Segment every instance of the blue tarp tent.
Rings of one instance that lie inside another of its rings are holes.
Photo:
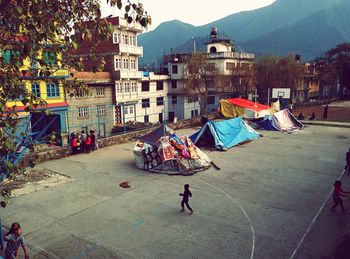
[[[232,147],[241,143],[251,140],[259,138],[260,134],[243,121],[241,117],[231,119],[217,122],[208,121],[199,131],[193,134],[190,138],[197,146],[201,146],[214,147],[220,150],[224,150]]]

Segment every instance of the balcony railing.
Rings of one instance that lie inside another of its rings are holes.
[[[136,46],[123,44],[119,44],[119,52],[123,53],[127,53],[133,55],[137,55],[142,57],[143,55],[143,47],[141,46]]]
[[[254,54],[250,53],[246,53],[232,52],[218,52],[214,53],[208,53],[208,58],[215,59],[220,58],[224,58],[241,59],[254,59]]]
[[[137,79],[141,79],[143,76],[143,71],[124,70],[123,70],[118,70],[113,73],[114,75],[115,80],[119,80],[123,78]]]
[[[127,29],[133,31],[137,32],[141,32],[143,31],[143,27],[138,23],[134,21],[130,23],[127,22],[127,20],[120,18],[119,19],[119,25],[122,27],[129,28]]]

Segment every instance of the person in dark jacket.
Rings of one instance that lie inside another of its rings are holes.
[[[193,211],[188,202],[189,202],[189,197],[192,197],[192,194],[190,190],[189,189],[189,184],[185,184],[184,187],[184,193],[180,193],[179,195],[184,197],[183,198],[181,202],[182,212],[185,210],[184,205],[186,205],[187,209],[190,210],[190,216],[193,212]]]

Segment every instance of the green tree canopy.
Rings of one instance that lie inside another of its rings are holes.
[[[46,105],[43,100],[23,87],[23,78],[29,74],[34,76],[30,69],[35,69],[35,78],[46,81],[58,69],[69,69],[79,67],[80,61],[68,55],[68,50],[79,48],[79,42],[74,37],[74,27],[79,29],[83,39],[90,39],[93,31],[98,37],[97,41],[101,41],[111,36],[114,29],[107,20],[101,17],[100,4],[99,0],[18,0],[3,0],[0,4],[0,116],[0,173],[10,175],[18,170],[6,157],[15,151],[17,144],[13,135],[18,121],[16,106],[10,106],[8,102],[14,99],[20,100],[28,112],[32,111],[37,105]],[[129,0],[122,3],[122,0],[106,0],[111,7],[116,6],[120,9],[124,6],[125,18],[129,23],[135,20],[145,27],[151,23],[151,18],[144,9],[143,5]],[[24,60],[30,60],[30,68],[23,68]],[[32,143],[27,145],[32,149]],[[64,60],[58,57],[65,57]]]

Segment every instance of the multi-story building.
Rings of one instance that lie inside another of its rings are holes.
[[[159,109],[155,109],[157,114],[148,114],[152,105],[151,99],[157,98],[152,91],[147,91],[146,81],[153,82],[153,78],[143,79],[143,72],[138,70],[138,58],[143,55],[143,48],[138,46],[137,35],[142,32],[143,28],[139,23],[135,22],[128,23],[125,19],[118,17],[106,18],[114,27],[113,37],[95,46],[94,34],[91,41],[87,39],[81,42],[81,47],[72,54],[77,57],[84,57],[84,71],[92,71],[96,70],[96,65],[93,58],[89,58],[92,50],[97,57],[103,57],[105,61],[104,71],[111,73],[114,86],[113,102],[115,111],[114,121],[115,125],[122,124],[128,121],[133,120],[144,122],[158,122],[160,118]],[[147,105],[146,102],[149,99],[150,101]],[[79,30],[76,35],[79,36]]]
[[[142,79],[140,97],[141,95],[141,105],[137,105],[135,108],[137,113],[140,118],[134,115],[134,120],[146,122],[161,122],[168,120],[168,95],[167,95],[169,87],[168,80],[168,75],[160,74],[156,74],[152,72],[144,72],[144,75]]]
[[[214,64],[220,75],[226,77],[228,83],[226,87],[218,91],[218,88],[213,81],[213,86],[209,88],[207,100],[207,111],[216,110],[220,99],[229,97],[240,92],[240,95],[247,97],[255,92],[252,86],[244,83],[244,79],[247,73],[241,71],[247,71],[246,67],[251,67],[254,59],[254,54],[248,53],[242,53],[236,52],[234,46],[230,40],[226,38],[220,38],[216,28],[212,28],[209,39],[207,43],[206,59],[211,63]],[[167,65],[170,77],[169,90],[169,110],[168,115],[171,122],[175,116],[179,119],[185,119],[197,116],[202,112],[197,97],[191,96],[187,96],[184,90],[185,87],[186,67],[187,62],[191,59],[192,54],[172,54],[164,56],[164,61]]]
[[[114,126],[114,107],[113,103],[114,95],[113,96],[114,83],[111,78],[111,73],[107,72],[73,72],[74,76],[71,80],[76,80],[84,82],[87,86],[87,88],[81,88],[77,89],[65,88],[66,100],[69,106],[68,113],[68,132],[80,132],[82,129],[86,132],[93,130],[101,137],[109,136]]]
[[[54,52],[51,52],[49,46],[44,46],[38,57],[33,57],[32,60],[23,60],[21,63],[21,71],[27,71],[24,73],[22,72],[19,78],[23,85],[24,90],[30,94],[40,98],[48,105],[41,105],[38,103],[33,111],[29,113],[26,109],[26,105],[22,101],[25,96],[20,96],[16,99],[8,100],[7,105],[10,107],[16,106],[16,110],[19,118],[19,126],[16,134],[20,134],[28,128],[33,132],[40,132],[47,128],[43,134],[46,135],[55,132],[58,144],[64,144],[62,140],[62,136],[67,134],[67,115],[68,105],[65,100],[62,81],[69,77],[68,70],[60,68],[60,55],[57,56]],[[14,54],[13,54],[11,49],[5,49],[1,51],[2,59],[2,63],[5,65],[10,64]],[[40,70],[41,68],[36,59],[43,59],[47,66],[49,67],[50,75],[41,75]]]

